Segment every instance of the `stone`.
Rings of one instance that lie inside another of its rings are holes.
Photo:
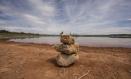
[[[66,55],[68,54],[58,54],[58,56],[56,58],[57,64],[60,66],[68,66],[76,62],[79,58],[78,54]]]
[[[59,53],[56,58],[56,61],[59,66],[68,66],[76,62],[79,58],[78,51],[79,53],[79,45],[75,44],[75,42],[74,38],[70,35],[63,35],[63,32],[62,34],[61,32],[60,37],[61,35],[60,40],[62,44],[58,44],[54,46],[55,48]]]
[[[64,44],[68,44],[68,45],[76,43],[75,42],[75,41],[73,37],[69,35],[61,35],[61,37],[60,41]]]
[[[57,46],[57,48],[56,48],[58,52],[60,52],[66,54],[70,54],[68,55],[73,54],[77,54],[77,53],[79,50],[79,46],[74,44],[73,45],[69,45],[65,44],[67,45],[63,44],[59,44],[61,45]]]

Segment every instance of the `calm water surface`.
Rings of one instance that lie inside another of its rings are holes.
[[[115,38],[101,37],[75,37],[76,41],[76,43],[78,43],[82,46],[97,47],[126,47],[131,48],[131,38]],[[38,38],[32,38],[18,39],[11,39],[10,41],[18,42],[31,43],[36,43],[51,44],[59,44],[60,42],[59,41],[59,37],[40,37]]]

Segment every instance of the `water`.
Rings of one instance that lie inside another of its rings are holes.
[[[126,47],[131,48],[131,38],[116,38],[102,37],[75,37],[76,43],[78,43],[82,46],[97,47]],[[10,39],[10,41],[19,42],[29,43],[33,43],[48,44],[59,44],[60,42],[59,41],[59,37],[40,37],[38,38],[32,38],[18,39]]]

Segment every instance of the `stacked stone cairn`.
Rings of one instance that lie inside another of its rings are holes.
[[[55,49],[59,52],[56,58],[56,61],[59,66],[69,66],[77,61],[79,58],[78,54],[79,50],[79,45],[75,44],[75,42],[74,37],[73,37],[70,35],[63,35],[63,31],[60,35],[60,40],[62,44],[56,45],[55,44]]]

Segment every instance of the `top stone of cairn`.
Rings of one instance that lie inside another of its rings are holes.
[[[75,42],[74,38],[70,35],[63,35],[63,32],[61,33],[60,34],[61,37],[60,40],[63,44],[67,44],[70,45],[75,43]]]

